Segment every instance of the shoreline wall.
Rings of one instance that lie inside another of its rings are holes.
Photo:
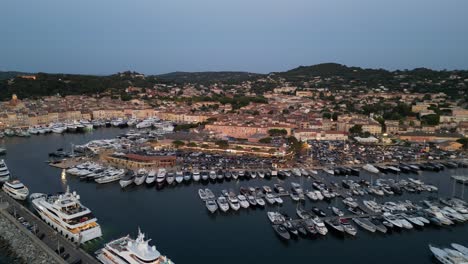
[[[33,264],[56,264],[65,263],[59,256],[45,245],[40,240],[27,230],[9,214],[4,210],[0,209],[0,237],[9,244],[9,247],[17,257],[21,259],[24,263]]]

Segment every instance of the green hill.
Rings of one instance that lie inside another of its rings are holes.
[[[366,80],[387,78],[392,76],[392,73],[386,70],[382,69],[365,69],[358,67],[348,67],[348,66],[335,63],[323,63],[319,64],[310,66],[301,66],[291,70],[283,72],[275,73],[275,74],[288,79],[296,79],[311,78],[319,76],[324,77],[339,76],[345,78]]]
[[[219,71],[221,72],[174,72],[165,74],[155,75],[158,79],[171,82],[182,83],[195,83],[206,84],[218,82],[230,83],[232,84],[236,83],[240,83],[244,81],[253,79],[263,75],[262,74],[243,72]]]
[[[19,75],[30,75],[31,73],[20,72],[14,71],[0,71],[0,80],[3,80],[13,78]]]

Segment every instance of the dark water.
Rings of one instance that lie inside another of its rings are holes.
[[[210,215],[198,197],[197,190],[204,185],[196,183],[158,190],[144,186],[136,187],[123,191],[117,183],[104,185],[82,182],[72,176],[61,179],[61,171],[46,165],[47,154],[61,147],[70,148],[70,143],[81,144],[93,139],[111,138],[123,132],[120,129],[109,128],[99,130],[86,134],[77,134],[34,136],[30,138],[10,138],[2,140],[8,151],[5,158],[12,173],[23,181],[30,189],[31,193],[36,192],[54,193],[65,190],[66,184],[80,194],[83,203],[93,211],[102,227],[104,235],[102,240],[86,246],[86,250],[92,252],[100,247],[105,242],[127,234],[135,235],[138,226],[147,233],[159,250],[177,263],[205,263],[209,264],[226,263],[358,263],[433,263],[427,245],[431,243],[446,246],[453,242],[468,244],[468,224],[445,228],[425,227],[425,229],[396,232],[389,234],[371,234],[360,229],[356,238],[341,238],[329,233],[326,237],[294,240],[283,242],[278,239],[269,224],[266,214],[267,209],[245,209],[235,213]],[[449,170],[439,173],[425,172],[419,177],[423,180],[435,184],[440,190],[438,195],[447,196],[452,194],[451,174],[467,174],[468,170]],[[257,179],[248,181],[235,181],[207,185],[217,194],[222,189],[233,188],[236,192],[240,186],[253,186],[272,185],[278,181]],[[427,193],[385,198],[387,200],[421,200],[427,197]],[[286,198],[281,210],[294,217],[296,205]],[[311,179],[303,179],[304,188],[311,188]],[[326,209],[330,204],[320,201],[316,206]],[[341,201],[333,201],[333,205],[342,206]],[[311,208],[312,202],[306,201],[306,208]],[[299,177],[287,180],[301,182]],[[368,179],[368,175],[361,176]]]

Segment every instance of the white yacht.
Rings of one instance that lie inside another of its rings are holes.
[[[156,180],[156,172],[155,170],[151,170],[148,174],[145,181],[146,183],[146,184],[150,185],[154,183]]]
[[[152,127],[155,122],[155,120],[151,118],[147,118],[149,119],[146,119],[136,124],[136,128],[141,129],[145,128],[149,128]]]
[[[50,124],[49,126],[51,129],[53,133],[57,133],[60,134],[64,133],[67,129],[67,127],[66,126],[62,124],[57,123],[55,124]]]
[[[370,164],[367,164],[362,167],[362,168],[367,171],[373,173],[379,173],[380,171],[374,166]]]
[[[217,198],[217,202],[219,206],[220,209],[224,212],[228,211],[230,207],[230,206],[225,196],[221,196]]]
[[[62,194],[50,195],[38,193],[32,194],[30,198],[34,208],[45,222],[53,227],[62,235],[73,242],[82,243],[89,241],[102,236],[101,228],[97,221],[96,217],[92,214],[91,210],[83,206],[79,201],[80,197],[76,192],[71,193],[68,186],[66,192]]]
[[[238,198],[239,203],[242,208],[248,208],[250,205],[247,199],[244,195],[241,194],[237,196]]]
[[[177,183],[181,183],[183,180],[183,172],[181,171],[177,171],[175,176],[175,180]]]
[[[193,180],[198,182],[200,179],[200,172],[198,170],[194,170],[192,176]]]
[[[135,175],[132,173],[127,173],[127,175],[126,175],[119,180],[119,185],[120,183],[121,188],[124,188],[134,183],[134,181]]]
[[[22,183],[18,180],[12,180],[4,183],[2,187],[3,191],[10,196],[15,199],[20,200],[25,200],[29,194],[29,191],[27,187]]]
[[[140,185],[144,183],[146,179],[147,175],[147,171],[144,169],[139,169],[134,179],[134,181],[136,185]]]
[[[164,168],[160,168],[158,171],[156,181],[158,182],[156,183],[161,183],[165,181],[166,175],[166,170]]]
[[[121,126],[127,123],[125,121],[123,118],[118,118],[114,120],[111,123],[111,125],[115,127]]]
[[[215,200],[206,200],[205,204],[206,204],[207,209],[212,213],[213,213],[218,209],[217,202],[216,204]]]
[[[5,182],[9,180],[10,178],[10,173],[6,164],[2,158],[0,161],[0,182]]]
[[[109,169],[109,170],[105,172],[104,176],[100,177],[95,179],[95,182],[102,184],[109,183],[121,180],[122,178],[125,174],[125,170],[123,169]]]
[[[468,248],[462,245],[456,243],[452,243],[451,246],[458,251],[463,254],[467,256],[468,256]]]
[[[310,220],[313,222],[318,233],[322,235],[326,235],[328,232],[328,230],[323,221],[318,217],[314,217],[314,218]]]
[[[112,241],[106,244],[104,248],[96,252],[98,260],[105,264],[139,264],[143,263],[162,264],[175,264],[170,259],[165,256],[162,256],[155,246],[150,246],[148,242],[152,239],[145,240],[145,235],[138,229],[138,236],[136,239],[132,239],[129,235]]]
[[[456,252],[444,250],[433,246],[429,245],[430,250],[433,254],[436,259],[442,263],[447,264],[467,264],[468,262],[462,253],[458,254]]]
[[[241,205],[240,205],[238,200],[236,196],[229,196],[228,198],[228,202],[231,208],[236,211],[240,209]]]

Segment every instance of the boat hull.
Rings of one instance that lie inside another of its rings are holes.
[[[75,243],[79,243],[78,242],[82,244],[89,241],[93,240],[102,236],[102,232],[100,227],[99,226],[83,231],[78,234],[75,234],[69,231],[54,221],[47,217],[43,211],[39,209],[34,206],[34,207],[40,216],[42,220],[50,226],[57,230],[59,234],[60,234],[71,241]]]

